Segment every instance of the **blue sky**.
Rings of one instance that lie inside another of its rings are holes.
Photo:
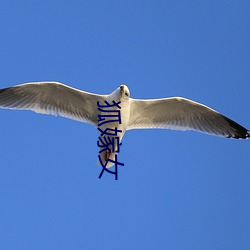
[[[1,123],[0,158],[0,248],[5,250],[20,249],[31,250],[50,249],[204,249],[250,249],[250,192],[249,141],[224,139],[199,133],[161,130],[141,130],[129,131],[124,138],[119,160],[126,165],[119,168],[119,178],[116,182],[113,176],[104,173],[102,180],[98,179],[101,170],[97,163],[97,130],[92,126],[63,118],[43,115],[25,111],[0,110]],[[32,81],[58,81],[86,91],[103,94],[110,93],[122,83],[129,86],[132,98],[156,98],[174,96],[181,96],[195,100],[210,106],[250,129],[249,98],[249,87],[250,49],[249,45],[250,5],[249,1],[80,1],[20,1],[14,0],[0,2],[0,88]]]

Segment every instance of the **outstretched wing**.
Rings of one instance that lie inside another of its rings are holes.
[[[98,124],[97,120],[98,116],[97,101],[104,101],[106,97],[105,95],[99,95],[78,90],[57,82],[33,82],[19,85],[12,87],[0,89],[0,108],[27,110],[31,110],[40,113],[45,114],[58,115],[80,121],[90,123],[96,126]]]
[[[130,121],[127,129],[141,129],[158,128],[180,130],[194,130],[219,136],[237,138],[244,138],[250,137],[250,133],[248,130],[237,123],[214,110],[202,104],[180,97],[174,97],[172,98],[146,100],[131,99]]]

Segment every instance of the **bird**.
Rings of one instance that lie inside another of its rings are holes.
[[[135,129],[156,129],[187,130],[192,130],[227,138],[242,139],[246,139],[250,137],[250,131],[234,121],[209,107],[195,101],[181,97],[174,97],[155,99],[137,99],[131,98],[129,88],[124,84],[121,85],[110,94],[106,95],[91,93],[74,88],[58,82],[31,82],[0,89],[0,108],[22,110],[31,110],[43,114],[57,115],[93,125],[100,131],[99,142],[100,147],[98,159],[98,164],[107,168],[113,167],[115,160],[115,156],[119,150],[123,136],[127,131]],[[111,120],[120,113],[120,120]],[[108,117],[108,114],[113,116]]]

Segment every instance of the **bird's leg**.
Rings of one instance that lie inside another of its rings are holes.
[[[105,156],[106,160],[105,158],[106,161],[110,158],[111,152],[108,150],[106,150],[106,158]]]

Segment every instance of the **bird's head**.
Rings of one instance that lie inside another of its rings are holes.
[[[111,94],[109,98],[111,102],[112,100],[125,102],[129,100],[130,94],[128,87],[125,85],[121,85],[112,93]]]
[[[121,86],[120,84],[119,90],[120,88],[120,92],[121,98],[128,99],[130,96],[130,92],[127,86],[123,84]]]

